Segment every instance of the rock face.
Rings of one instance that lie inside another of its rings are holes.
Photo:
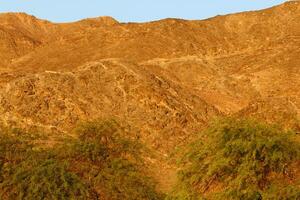
[[[190,93],[188,89],[173,81],[165,78],[159,72],[155,73],[151,70],[135,64],[124,62],[114,59],[110,59],[86,64],[74,70],[67,72],[61,72],[47,71],[33,74],[29,74],[9,81],[2,90],[0,97],[0,106],[1,118],[4,123],[17,125],[25,128],[29,126],[35,126],[60,132],[66,131],[76,124],[78,120],[85,120],[114,117],[127,122],[133,127],[139,130],[144,139],[155,147],[160,147],[162,138],[166,141],[165,146],[174,144],[179,137],[186,137],[191,134],[191,130],[199,129],[210,118],[219,112],[213,106],[208,104],[198,96]]]
[[[217,17],[200,21],[190,21],[175,19],[168,19],[146,23],[120,23],[109,17],[92,18],[72,23],[57,24],[35,18],[22,13],[9,13],[0,15],[0,119],[2,123],[26,128],[35,127],[55,132],[68,132],[78,121],[106,117],[114,117],[125,121],[139,131],[141,138],[154,148],[169,150],[198,130],[214,117],[222,115],[231,115],[254,116],[270,121],[277,121],[287,126],[299,127],[300,103],[300,2],[289,2],[266,10]]]

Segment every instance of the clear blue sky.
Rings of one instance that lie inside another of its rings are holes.
[[[249,10],[255,10],[270,7],[284,2],[284,0],[0,0],[0,12],[25,12],[34,15],[39,18],[47,19],[54,22],[66,22],[75,21],[83,18],[99,16],[111,16],[122,22],[129,22],[127,21],[137,22],[150,21],[170,17],[174,18],[195,19],[202,19],[211,17],[217,15],[239,12]]]

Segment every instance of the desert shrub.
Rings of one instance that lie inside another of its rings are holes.
[[[30,137],[27,135],[22,133],[20,130],[16,129],[6,129],[0,128],[0,159],[3,165],[5,163],[3,162],[17,163],[23,160],[29,155],[31,155],[27,153],[32,150],[33,146],[30,142]]]
[[[67,170],[67,165],[62,162],[55,160],[55,155],[51,149],[47,151],[39,150],[34,148],[33,139],[31,135],[18,129],[2,129],[0,132],[0,199],[86,199],[88,192],[87,188],[83,182],[74,174]]]
[[[16,165],[26,159],[30,154],[29,152],[32,150],[32,144],[30,144],[28,136],[21,134],[20,130],[16,129],[5,129],[1,127],[0,130],[0,184],[4,181],[5,177],[5,171]]]
[[[262,199],[273,200],[296,200],[300,199],[300,194],[299,183],[294,185],[286,185],[279,183],[277,184],[272,184],[268,189],[268,191],[262,194]]]
[[[144,200],[148,199],[155,200],[162,199],[162,195],[155,191],[155,186],[153,182],[150,178],[142,174],[137,167],[127,160],[123,159],[114,159],[104,167],[97,175],[95,179],[96,184],[100,184],[103,188],[104,193],[112,200],[125,199],[123,200],[129,199]]]
[[[81,124],[75,129],[76,137],[72,139],[67,139],[64,143],[58,144],[53,147],[43,148],[38,147],[34,140],[42,140],[39,138],[33,138],[31,134],[28,134],[17,129],[13,130],[7,129],[0,133],[0,199],[90,199],[102,199],[117,200],[122,199],[135,200],[150,200],[163,199],[163,196],[155,190],[155,185],[152,179],[146,176],[143,170],[145,167],[142,156],[144,147],[135,138],[130,132],[114,120],[106,120],[102,121],[94,121]]]
[[[141,156],[143,147],[136,139],[119,124],[114,120],[106,120],[83,123],[77,126],[75,130],[76,138],[69,140],[62,144],[58,144],[52,148],[39,148],[34,142],[37,138],[32,138],[32,134],[28,134],[17,129],[3,129],[0,133],[0,199],[113,199],[141,199],[150,200],[163,199],[162,195],[156,191],[154,182],[143,172],[144,164]]]
[[[8,195],[9,199],[37,199],[35,200],[44,199],[62,199],[87,199],[89,193],[88,189],[78,176],[72,173],[67,170],[67,166],[56,161],[51,159],[46,159],[48,160],[35,162],[34,160],[25,161],[17,166],[13,171],[10,177],[7,177],[6,181],[2,182],[2,186]]]
[[[88,122],[78,125],[74,132],[78,135],[78,139],[73,143],[71,149],[73,153],[73,156],[78,156],[79,159],[87,160],[99,164],[104,163],[105,160],[109,160],[114,158],[125,157],[129,159],[135,160],[140,158],[139,156],[141,152],[142,146],[138,141],[130,137],[130,133],[126,132],[122,126],[114,120],[106,120],[102,121],[98,121]]]
[[[183,169],[179,173],[179,182],[170,198],[171,199],[200,199],[203,197],[210,199],[241,199],[245,200],[266,199],[272,199],[272,195],[281,195],[282,199],[295,199],[299,198],[299,186],[294,181],[291,165],[299,161],[299,143],[295,142],[294,137],[294,133],[290,131],[285,131],[278,127],[271,125],[263,124],[253,120],[239,119],[222,119],[214,122],[190,147],[188,152],[184,157],[182,164]],[[274,181],[273,177],[281,177],[282,182]],[[280,188],[275,193],[273,188]],[[287,185],[282,186],[283,182]]]
[[[78,126],[75,131],[79,139],[75,141],[70,145],[68,157],[80,163],[75,171],[80,173],[90,169],[82,176],[91,181],[94,188],[98,188],[100,195],[102,194],[105,198],[113,200],[124,199],[136,200],[143,199],[162,199],[162,195],[156,192],[154,182],[148,177],[144,175],[141,169],[143,166],[143,159],[141,158],[142,146],[139,142],[130,136],[130,133],[126,132],[124,128],[114,120],[106,120],[104,121],[97,121],[85,123]]]

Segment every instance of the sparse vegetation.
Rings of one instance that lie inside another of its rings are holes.
[[[161,200],[194,200],[198,199],[221,200],[300,200],[300,163],[299,154],[300,132],[300,1],[295,0],[259,11],[238,13],[201,20],[164,19],[148,23],[123,23],[108,17],[89,18],[70,23],[54,23],[23,13],[0,13],[0,124],[5,124],[6,128],[0,127],[0,200],[42,199]],[[114,117],[128,121],[100,120],[85,122],[76,126],[77,121],[98,118]],[[238,119],[222,119],[215,122],[206,130],[202,131],[213,117],[230,116]],[[251,117],[264,122],[277,124],[283,128],[242,118]],[[180,11],[193,7],[193,3],[187,1]],[[157,8],[159,1],[149,1]],[[2,1],[12,3],[19,7],[15,1]],[[173,1],[170,10],[176,7]],[[118,3],[115,7],[126,4]],[[84,1],[90,6],[92,2]],[[141,13],[136,6],[136,12]]]
[[[154,187],[155,185],[151,179],[144,175],[142,168],[142,159],[139,155],[142,145],[132,138],[125,138],[124,131],[118,123],[109,119],[108,121],[101,121],[85,123],[77,127],[76,131],[78,138],[52,148],[43,150],[35,147],[25,133],[1,132],[0,139],[0,199],[113,199],[142,199],[149,200],[162,199],[162,195],[156,192]]]
[[[87,199],[89,195],[88,188],[78,176],[71,172],[67,171],[67,166],[52,159],[47,159],[44,161],[40,161],[36,162],[33,160],[27,160],[23,162],[14,168],[13,168],[11,173],[2,184],[3,189],[8,195],[9,199],[35,199],[39,200],[46,199]]]
[[[155,186],[151,179],[145,176],[142,171],[143,165],[143,161],[140,156],[143,146],[131,137],[130,133],[125,134],[126,132],[123,127],[113,120],[107,120],[105,121],[85,123],[77,127],[75,131],[80,138],[71,145],[68,157],[72,159],[74,163],[79,163],[75,169],[79,174],[83,172],[82,176],[89,180],[93,187],[98,189],[98,193],[103,194],[106,198],[114,200],[125,199],[152,199],[150,200],[162,199],[162,196],[155,191]]]
[[[192,145],[182,161],[183,168],[179,173],[179,182],[170,198],[169,199],[187,200],[202,199],[241,199],[246,200],[273,199],[292,200],[300,199],[300,191],[299,174],[293,173],[300,160],[299,155],[300,148],[298,143],[294,139],[295,134],[290,131],[285,131],[275,126],[263,124],[253,120],[237,119],[226,119],[216,121],[202,134],[200,139],[196,140]]]
[[[114,120],[104,120],[85,123],[78,126],[75,130],[77,137],[66,141],[51,148],[40,148],[33,142],[36,138],[31,135],[16,129],[2,129],[0,136],[0,199],[102,199],[117,200],[121,199],[136,200],[159,200],[165,198],[163,194],[157,192],[153,180],[145,175],[144,171],[145,167],[141,156],[144,148],[129,132]],[[236,119],[223,119],[212,123],[189,148],[181,161],[182,169],[179,173],[179,180],[174,190],[166,199],[173,200],[221,199],[266,200],[296,200],[300,198],[300,189],[298,165],[300,161],[300,147],[298,142],[294,139],[295,133],[270,125],[262,124],[252,120]]]

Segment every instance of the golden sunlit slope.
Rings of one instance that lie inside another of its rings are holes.
[[[1,37],[0,44],[0,57],[1,59],[0,64],[1,68],[4,68],[16,59],[25,55],[31,52],[36,48],[44,44],[47,40],[54,27],[50,22],[45,21],[37,19],[35,17],[27,15],[23,13],[8,13],[6,14],[0,14],[0,33]]]
[[[8,24],[12,23],[12,31],[21,32],[41,42],[43,34],[49,41],[25,56],[23,51],[11,64],[12,67],[23,68],[26,64],[26,68],[43,69],[58,69],[73,68],[86,62],[92,60],[107,58],[124,58],[136,61],[144,61],[156,58],[173,58],[193,55],[198,56],[214,57],[234,54],[244,52],[255,51],[262,48],[269,48],[293,42],[299,34],[299,2],[289,2],[277,7],[257,12],[249,12],[233,15],[222,16],[200,21],[189,21],[173,19],[167,19],[159,21],[139,24],[133,23],[126,24],[120,23],[109,17],[95,19],[83,20],[78,22],[66,24],[46,24],[43,22],[25,15],[15,15],[20,20],[7,20]],[[11,18],[9,13],[8,16],[2,18]],[[31,21],[32,27],[27,24]],[[52,26],[52,28],[44,28],[48,26]]]
[[[92,18],[72,23],[56,24],[19,13],[0,14],[0,118],[3,123],[25,127],[40,127],[57,132],[64,132],[69,130],[80,120],[111,116],[126,120],[131,125],[141,131],[141,136],[150,146],[172,149],[179,141],[183,141],[215,116],[232,114],[257,116],[271,121],[275,120],[273,113],[283,113],[290,117],[279,116],[275,119],[289,119],[283,124],[297,126],[300,112],[300,2],[288,2],[266,10],[221,16],[199,21],[191,21],[176,19],[167,19],[146,23],[121,23],[109,17]]]
[[[175,180],[174,169],[164,159],[173,152],[176,146],[188,143],[194,138],[194,134],[206,126],[209,121],[215,117],[227,115],[252,116],[271,122],[277,122],[285,126],[300,129],[300,2],[294,1],[264,10],[221,16],[199,21],[191,21],[176,19],[167,19],[146,23],[121,23],[110,17],[91,18],[72,23],[59,24],[41,20],[23,13],[12,13],[0,14],[0,122],[6,125],[27,129],[36,128],[55,136],[70,134],[70,130],[80,121],[101,118],[114,118],[129,125],[149,148],[159,155],[154,159],[148,158],[147,162],[154,170],[150,174],[160,182],[159,189],[168,190]]]

